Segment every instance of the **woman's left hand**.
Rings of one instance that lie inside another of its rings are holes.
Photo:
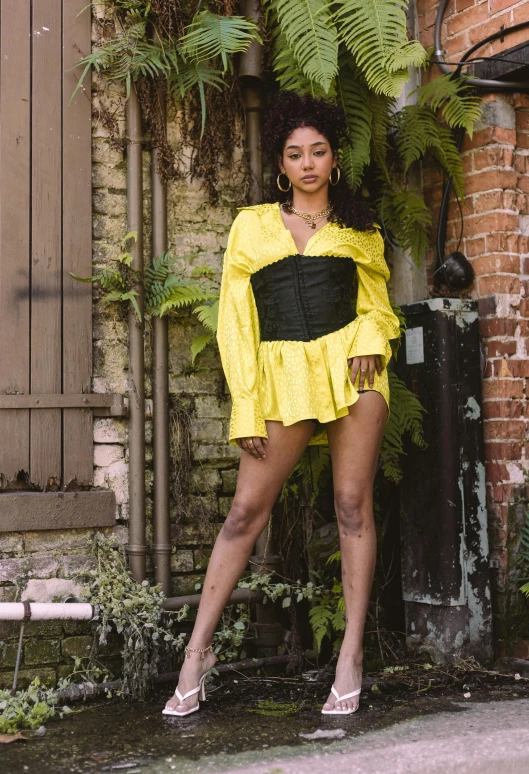
[[[367,356],[359,356],[348,359],[348,366],[352,366],[350,378],[353,385],[355,384],[358,372],[360,369],[360,377],[358,389],[360,390],[364,389],[366,374],[369,374],[368,381],[369,387],[373,389],[375,369],[380,377],[382,370],[380,355],[369,355]]]

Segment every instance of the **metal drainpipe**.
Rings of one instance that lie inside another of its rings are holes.
[[[169,385],[168,362],[168,318],[153,317],[153,460],[154,482],[154,517],[153,521],[154,533],[154,560],[155,582],[162,585],[163,593],[169,598],[171,591],[171,572],[170,559],[171,553],[170,530],[169,439]],[[152,256],[159,256],[167,250],[167,188],[157,170],[159,149],[153,146],[152,153],[151,183],[152,193]],[[158,92],[161,108],[165,116],[165,94]]]
[[[146,570],[145,474],[145,400],[144,377],[144,309],[143,286],[139,283],[137,302],[143,319],[139,322],[131,304],[128,319],[129,341],[129,541],[127,547],[131,573],[138,582],[145,580]],[[143,197],[142,152],[143,142],[140,106],[136,92],[133,86],[126,105],[127,139],[127,186],[128,230],[138,232],[131,249],[133,257],[132,266],[141,275],[143,271]]]
[[[248,50],[241,54],[239,65],[239,76],[241,83],[245,110],[246,130],[246,149],[248,154],[251,179],[249,197],[251,205],[262,203],[263,188],[260,140],[261,118],[264,101],[262,77],[262,45],[254,40]],[[257,655],[262,656],[271,656],[277,653],[277,646],[281,643],[282,627],[278,622],[273,605],[258,603],[256,605],[256,613]],[[256,541],[255,554],[251,560],[254,571],[272,574],[279,561],[274,552],[269,523]],[[259,0],[243,0],[240,4],[242,15],[259,23],[261,15]]]

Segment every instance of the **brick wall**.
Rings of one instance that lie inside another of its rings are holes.
[[[472,138],[467,137],[461,150],[465,176],[464,233],[460,248],[472,263],[477,277],[468,295],[479,300],[481,337],[486,363],[483,386],[483,407],[491,560],[495,580],[497,636],[510,637],[502,616],[516,590],[515,556],[524,509],[518,502],[527,497],[529,462],[528,428],[529,366],[528,350],[529,318],[529,95],[485,94],[483,98],[483,116]],[[508,0],[452,0],[445,15],[441,40],[448,61],[455,61],[473,44],[495,31],[529,19],[529,2]],[[428,0],[418,0],[422,44],[433,45],[433,28],[438,3]],[[457,248],[461,226],[458,206],[453,199],[449,207],[446,253]],[[435,216],[439,211],[442,182],[432,170],[425,170],[425,191]],[[492,55],[527,40],[527,29],[483,47],[475,55]],[[434,265],[433,249],[429,256],[431,271]]]

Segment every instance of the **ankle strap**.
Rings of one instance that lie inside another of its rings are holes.
[[[204,660],[205,653],[209,652],[213,653],[212,645],[207,646],[209,647],[203,648],[192,648],[185,645],[185,657],[190,658],[192,653],[201,653],[201,660]]]

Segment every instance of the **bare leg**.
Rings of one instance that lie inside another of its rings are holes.
[[[243,450],[241,457],[235,496],[228,516],[218,536],[209,562],[197,617],[189,645],[194,648],[204,648],[210,644],[218,621],[233,589],[246,567],[256,540],[266,524],[277,496],[309,441],[314,429],[313,421],[304,421],[288,427],[279,422],[267,422],[268,441],[265,458],[259,461]],[[199,654],[194,654],[184,660],[179,682],[179,690],[182,695],[197,686],[201,675],[213,666],[216,658],[209,652],[202,661]],[[198,697],[193,696],[181,704],[175,696],[165,704],[169,708],[183,712],[195,705]]]
[[[335,506],[340,538],[343,588],[346,612],[346,628],[336,670],[335,688],[341,696],[361,688],[364,629],[376,560],[376,537],[373,513],[373,484],[387,413],[387,406],[382,395],[374,391],[368,391],[360,395],[359,399],[349,410],[349,415],[328,424],[327,429],[332,459]],[[335,697],[331,692],[324,709],[357,709],[359,696],[335,704]]]

